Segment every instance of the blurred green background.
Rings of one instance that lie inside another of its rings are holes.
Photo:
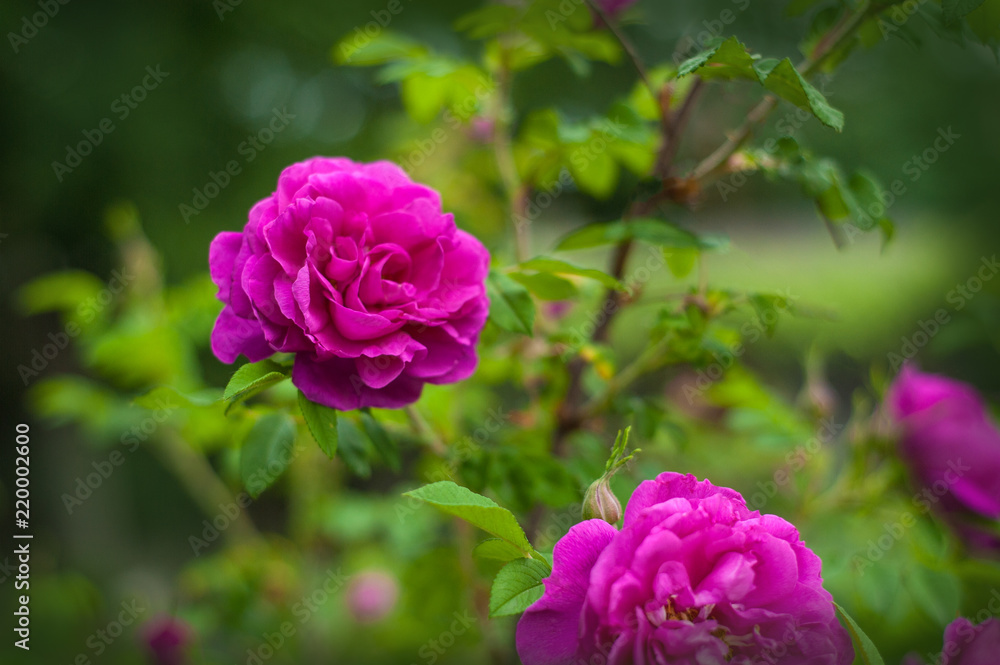
[[[25,317],[16,295],[21,286],[48,272],[73,269],[91,272],[105,284],[122,265],[123,230],[106,221],[136,215],[159,258],[160,276],[169,285],[184,284],[205,272],[208,242],[218,231],[241,229],[250,205],[270,192],[282,167],[318,153],[367,160],[398,157],[423,130],[406,125],[395,86],[378,86],[371,71],[334,67],[330,47],[385,7],[385,2],[240,3],[219,16],[216,2],[69,2],[15,52],[7,37],[0,51],[0,297],[4,442],[1,446],[4,525],[10,524],[14,423],[32,424],[34,638],[39,652],[4,656],[4,662],[70,663],[77,653],[95,654],[87,638],[114,618],[121,602],[141,594],[152,615],[172,612],[176,578],[183,570],[185,591],[213,597],[218,615],[240,606],[239,594],[297,595],[320,587],[328,569],[320,560],[302,561],[292,542],[273,544],[266,567],[257,558],[193,568],[189,535],[201,529],[204,513],[154,455],[141,446],[91,501],[69,516],[60,497],[113,450],[117,440],[71,425],[55,427],[29,410],[19,368],[64,325],[55,314]],[[824,90],[848,120],[841,136],[808,119],[794,136],[819,154],[831,155],[849,169],[865,166],[887,185],[899,178],[907,190],[889,210],[897,236],[884,250],[874,234],[837,250],[812,206],[792,185],[770,182],[758,173],[725,201],[713,186],[694,211],[675,213],[674,221],[699,231],[723,231],[733,240],[730,251],[707,259],[713,286],[789,290],[805,304],[836,311],[836,318],[793,320],[775,338],[751,346],[743,360],[790,402],[803,385],[803,362],[812,348],[827,357],[827,377],[845,415],[853,392],[868,383],[869,367],[888,368],[887,357],[941,307],[953,318],[918,356],[923,367],[972,382],[994,401],[1000,396],[1000,280],[990,281],[958,312],[947,296],[997,250],[1000,67],[987,49],[958,47],[918,28],[925,39],[919,48],[895,38],[852,56]],[[423,592],[413,571],[392,624],[356,627],[339,597],[323,605],[296,654],[281,653],[271,662],[324,662],[332,643],[348,653],[409,653],[412,662],[431,662],[411,647],[448,630],[455,599]],[[428,557],[422,532],[438,522],[418,512],[412,520],[398,521],[393,478],[373,487],[385,497],[347,493],[326,519],[345,572],[393,563],[378,552]],[[591,79],[578,79],[563,61],[552,60],[518,79],[513,94],[520,110],[557,106],[573,118],[604,111],[610,99],[628,94],[634,79],[627,66],[596,65]],[[724,10],[742,2],[640,3],[648,22],[628,27],[648,62],[669,62],[683,36],[696,36]],[[794,58],[806,21],[784,17],[782,3],[754,3],[726,29],[760,52]],[[736,127],[748,105],[744,89],[723,85],[711,88],[694,120],[680,162],[690,165],[720,142],[719,127]],[[473,47],[450,27],[467,3],[407,0],[392,27],[455,54],[474,54]],[[568,194],[534,228],[538,251],[584,219],[616,219],[629,200],[625,194],[606,202]],[[495,248],[506,241],[502,216],[474,213],[477,195],[455,170],[430,174],[463,225]],[[52,166],[107,117],[115,126],[76,167],[57,176]],[[185,221],[182,209],[233,159],[241,169],[203,211]],[[948,128],[961,137],[916,179],[908,164]],[[125,118],[115,100],[142,83],[149,66],[167,74]],[[688,469],[751,493],[755,482],[704,458]],[[294,117],[251,160],[244,141],[269,124],[277,108]],[[0,28],[16,32],[39,5],[19,0],[0,5]],[[133,630],[93,662],[142,662]],[[276,624],[266,612],[246,620],[247,634],[233,639],[242,655]],[[231,371],[202,348],[196,353],[208,384],[222,387]],[[284,499],[266,499],[252,509],[259,526],[283,523]],[[71,347],[41,371],[42,378],[79,371],[80,359]],[[460,562],[450,550],[438,552],[435,574],[461,576]],[[850,524],[812,524],[817,549],[833,534],[852,533]],[[764,126],[759,136],[780,136],[784,106]],[[623,323],[615,334],[624,347],[645,343]],[[919,639],[931,650],[941,634],[928,627]],[[11,576],[0,574],[4,603],[13,597]],[[654,283],[649,292],[675,292],[677,284]],[[1,653],[10,654],[9,630],[4,622]],[[465,653],[456,648],[447,657],[461,663]],[[231,597],[206,591],[216,583]],[[902,636],[889,637],[901,653]],[[225,574],[242,576],[226,587]],[[663,470],[643,467],[637,477]],[[857,532],[859,547],[871,536]]]

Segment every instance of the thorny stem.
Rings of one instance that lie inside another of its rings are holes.
[[[610,383],[605,395],[578,407],[583,400],[582,377],[586,362],[578,355],[568,364],[569,386],[558,412],[553,451],[557,456],[564,454],[568,436],[610,402],[616,393],[644,373],[653,362],[646,355],[654,350],[665,351],[666,338],[652,347]],[[699,184],[726,164],[728,160],[750,137],[754,129],[777,105],[778,98],[768,95],[749,112],[743,124],[718,148],[695,167],[688,179]],[[816,72],[833,52],[850,38],[872,11],[871,3],[866,2],[856,12],[848,12],[817,44],[810,55],[797,68],[807,78]],[[664,177],[672,170],[679,139],[703,86],[700,78],[693,85],[685,102],[672,121],[664,119],[664,141],[657,162],[657,173]],[[609,290],[602,304],[603,318],[591,337],[597,343],[606,340],[611,324],[621,307],[621,293]],[[612,263],[612,273],[618,280],[622,278],[633,243],[626,240],[616,248]],[[668,192],[662,191],[651,199],[633,204],[624,219],[650,212],[660,202],[670,197]],[[621,41],[647,86],[649,82],[644,65],[629,41],[607,20],[609,28]],[[650,85],[651,92],[663,107],[662,100]]]

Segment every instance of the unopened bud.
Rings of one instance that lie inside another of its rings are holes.
[[[620,502],[611,490],[609,482],[607,478],[602,477],[590,485],[585,494],[582,513],[584,519],[601,519],[615,526],[619,522],[622,516],[622,508]]]

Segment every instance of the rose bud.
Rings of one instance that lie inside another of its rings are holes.
[[[186,623],[174,617],[164,616],[155,619],[146,624],[141,631],[141,637],[150,661],[154,665],[182,665],[190,661],[187,656],[188,647],[192,639],[193,631]]]
[[[603,477],[590,485],[584,496],[582,514],[584,519],[600,519],[612,525],[616,525],[620,521],[622,514],[622,506],[610,487],[609,479]]]

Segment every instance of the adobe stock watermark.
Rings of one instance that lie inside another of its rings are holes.
[[[340,47],[340,59],[344,62],[349,63],[357,52],[364,49],[388,27],[395,17],[402,13],[405,8],[403,0],[389,0],[384,8],[371,10],[370,14],[373,19],[362,26],[357,26],[350,40],[342,40]],[[406,0],[407,4],[413,0]]]
[[[65,176],[82,164],[84,158],[90,155],[117,127],[112,117],[105,117],[98,122],[95,128],[82,130],[83,139],[74,145],[66,145],[66,153],[63,162],[56,160],[51,163],[57,181],[62,182]],[[127,119],[140,103],[169,76],[169,72],[163,72],[160,65],[145,67],[146,74],[139,83],[113,100],[110,106],[111,113],[120,121]]]
[[[243,166],[252,162],[257,158],[258,154],[268,147],[296,116],[290,113],[284,107],[280,110],[274,107],[269,123],[253,134],[249,135],[237,146],[236,151],[243,159],[243,163],[236,159],[230,159],[219,172],[209,171],[207,180],[203,186],[192,188],[193,195],[190,204],[180,203],[178,209],[185,223],[189,225],[191,218],[200,214],[232,181],[237,176],[243,172]]]
[[[180,407],[163,397],[157,399],[156,406],[150,409],[150,414],[121,435],[120,442],[125,448],[125,452],[116,449],[110,452],[105,459],[91,463],[93,471],[84,476],[77,477],[72,491],[63,493],[60,497],[69,516],[94,494],[127,460],[127,455],[133,454],[143,442],[148,441],[158,429]]]
[[[952,313],[947,309],[943,307],[936,309],[932,316],[917,321],[918,330],[900,338],[901,346],[897,351],[887,353],[887,361],[893,371],[898,371],[908,360],[912,360],[952,319]],[[981,257],[978,269],[973,275],[963,282],[957,284],[945,297],[953,312],[960,312],[1000,271],[1000,265],[995,254],[990,257]]]
[[[941,478],[912,496],[911,501],[913,508],[902,513],[893,522],[883,522],[883,534],[867,543],[868,547],[863,556],[856,553],[852,559],[852,563],[859,574],[863,576],[867,570],[884,557],[918,522],[918,516],[926,515],[940,502],[972,467],[960,458],[949,460]]]
[[[76,321],[68,321],[62,330],[47,336],[48,342],[39,348],[32,348],[30,364],[19,364],[17,370],[25,388],[33,380],[46,370],[50,363],[70,344],[70,340],[78,336],[83,330]],[[105,288],[96,296],[92,296],[77,306],[76,316],[85,324],[91,323],[96,317],[114,301],[116,296],[122,293],[131,282],[135,279],[135,275],[131,274],[124,268],[112,271],[112,277]]]
[[[281,623],[274,632],[266,632],[261,635],[262,640],[258,645],[247,649],[245,665],[262,665],[274,657],[276,653],[296,635],[303,626],[347,584],[349,578],[342,573],[341,568],[327,570],[321,585],[313,591],[303,596],[291,606],[291,612],[296,621],[287,620]]]
[[[942,652],[927,654],[927,662],[931,665],[943,665],[947,659],[953,659],[962,652],[963,648],[971,644],[984,628],[983,624],[990,619],[1000,615],[1000,590],[993,588],[987,606],[979,610],[974,617],[967,617],[969,624],[963,623],[958,625],[955,631],[957,639],[947,640],[942,646]]]
[[[59,12],[62,6],[68,4],[71,0],[40,0],[37,4],[41,10],[22,17],[21,26],[18,32],[8,32],[7,37],[15,54],[19,53],[21,47],[25,45],[37,35],[39,31],[48,25],[49,20],[55,17]]]
[[[467,119],[473,115],[496,90],[496,82],[484,76],[479,78],[475,89],[460,102],[444,110],[442,117],[448,129],[437,127],[432,131],[428,137],[414,141],[414,148],[399,157],[397,161],[400,167],[407,173],[411,175],[415,169],[420,167],[443,145],[447,142],[452,134],[460,129]]]
[[[85,640],[86,651],[81,651],[71,662],[75,665],[91,665],[110,648],[113,643],[120,638],[150,609],[139,602],[138,598],[127,601],[123,601],[117,614],[108,624],[89,635]]]

